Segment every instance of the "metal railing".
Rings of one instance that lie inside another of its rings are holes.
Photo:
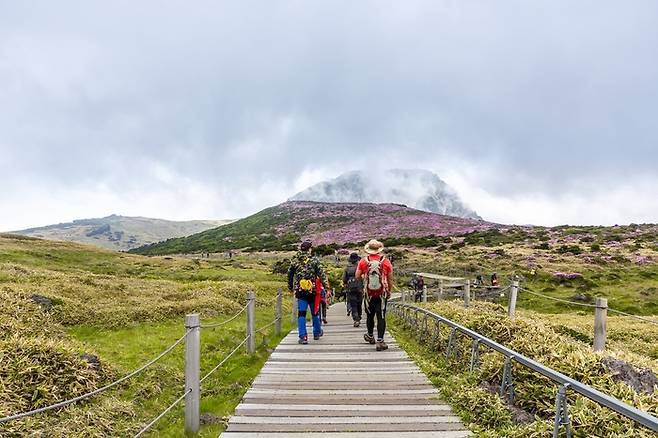
[[[514,396],[514,392],[512,380],[512,363],[515,362],[526,367],[559,384],[560,388],[556,398],[556,410],[553,437],[557,437],[562,425],[567,431],[567,436],[571,437],[566,397],[567,390],[571,390],[636,422],[648,428],[653,431],[658,432],[658,418],[647,413],[567,376],[498,343],[478,333],[433,312],[423,308],[393,300],[389,304],[394,313],[401,317],[407,324],[413,325],[410,313],[414,313],[414,320],[417,324],[418,314],[424,315],[426,325],[428,317],[434,320],[439,324],[444,324],[452,329],[448,342],[446,357],[450,358],[456,337],[460,333],[467,336],[473,340],[471,355],[471,368],[477,367],[479,362],[479,345],[484,345],[504,355],[505,363],[501,385],[501,395],[508,394],[512,400]]]
[[[146,370],[172,351],[178,345],[185,341],[185,388],[183,394],[137,432],[135,438],[141,437],[180,403],[185,399],[185,432],[190,433],[198,432],[200,425],[200,402],[201,384],[209,377],[219,369],[245,345],[248,354],[254,353],[256,349],[255,337],[257,332],[265,335],[265,329],[274,326],[275,335],[281,335],[282,290],[278,289],[277,294],[274,320],[257,330],[255,326],[255,310],[256,298],[254,292],[248,292],[246,305],[227,320],[219,323],[201,324],[199,314],[185,315],[185,334],[157,356],[139,368],[119,379],[109,384],[83,395],[48,406],[33,410],[0,418],[0,423],[9,422],[48,411],[55,410],[92,397],[115,387]],[[210,329],[224,326],[238,318],[246,311],[246,337],[226,355],[221,361],[202,377],[200,377],[200,330],[205,328]]]

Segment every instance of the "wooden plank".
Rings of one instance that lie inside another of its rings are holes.
[[[324,327],[325,335],[316,341],[309,338],[309,345],[299,345],[297,333],[290,333],[274,351],[229,421],[228,428],[220,437],[227,438],[299,438],[303,437],[346,438],[428,438],[432,437],[461,438],[471,435],[446,403],[440,400],[438,391],[405,352],[392,340],[387,351],[376,352],[374,346],[363,341],[364,327],[354,328],[345,314],[342,305],[329,308],[329,320],[335,323]],[[392,339],[387,332],[386,339]]]
[[[440,431],[463,430],[464,426],[459,421],[440,423],[418,423],[414,424],[396,423],[388,423],[378,417],[379,423],[359,423],[337,424],[306,424],[302,425],[290,424],[251,424],[241,423],[229,424],[227,431],[231,432],[236,431],[260,431],[283,432],[340,432],[367,431],[371,432],[378,431]]]
[[[420,431],[416,432],[344,432],[336,433],[328,432],[304,433],[303,438],[400,438],[465,438],[471,436],[470,431]],[[301,438],[299,433],[273,432],[223,432],[222,438]]]

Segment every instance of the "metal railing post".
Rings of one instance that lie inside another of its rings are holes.
[[[464,290],[463,294],[464,301],[464,305],[467,309],[470,305],[470,280],[466,279],[464,285]]]
[[[251,354],[255,352],[256,348],[255,331],[255,294],[252,290],[247,293],[247,320],[246,335],[248,336],[248,340],[246,344],[247,352]]]
[[[198,433],[200,422],[200,321],[199,314],[190,314],[185,316],[185,331],[192,330],[186,337],[185,344],[185,387],[188,392],[185,398],[185,431],[188,433]]]
[[[280,287],[277,291],[276,305],[275,310],[275,335],[278,336],[281,334],[282,326],[282,304],[283,292]]]
[[[510,319],[514,319],[518,293],[519,287],[519,281],[513,281],[511,286],[508,307],[508,316]]]
[[[425,284],[423,287],[422,297],[422,301],[423,303],[427,303],[427,287]]]
[[[605,351],[607,332],[606,322],[608,305],[606,298],[596,298],[595,318],[594,327],[594,332],[593,351]]]
[[[439,282],[439,299],[443,299],[444,288],[443,285],[443,279],[440,279]]]

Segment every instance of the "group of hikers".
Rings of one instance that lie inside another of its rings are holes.
[[[356,253],[350,254],[348,264],[344,271],[342,282],[346,294],[347,314],[352,316],[354,327],[359,327],[364,310],[366,315],[366,332],[364,336],[365,342],[375,345],[377,352],[389,348],[383,339],[386,328],[386,304],[391,295],[393,267],[389,259],[383,255],[384,244],[376,240],[371,240],[363,247],[366,255],[363,259]],[[298,331],[300,344],[308,344],[308,335],[306,327],[307,313],[310,309],[314,340],[318,340],[323,335],[322,322],[326,323],[326,309],[329,287],[327,277],[319,259],[312,254],[313,244],[309,239],[301,243],[299,252],[293,257],[288,273],[288,289],[297,297],[298,309]],[[377,331],[375,339],[375,318],[377,323]]]

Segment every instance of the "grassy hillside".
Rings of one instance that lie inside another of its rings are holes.
[[[108,249],[119,250],[127,250],[170,238],[186,236],[223,225],[232,221],[228,220],[214,220],[172,221],[141,217],[131,217],[112,215],[103,218],[75,220],[69,223],[63,223],[17,231],[12,233],[33,237],[42,238],[50,240],[59,240],[90,244]]]
[[[257,321],[268,322],[273,318],[272,300],[277,287],[285,288],[284,275],[271,273],[273,264],[291,256],[290,252],[237,252],[232,260],[215,253],[209,258],[151,257],[107,251],[73,243],[48,241],[12,235],[0,235],[0,410],[0,415],[23,411],[81,394],[110,382],[149,360],[183,334],[182,320],[185,313],[200,312],[204,320],[221,321],[242,307],[246,290],[255,288],[259,302]],[[387,206],[398,230],[416,230],[417,234],[405,237],[384,227],[388,255],[394,259],[397,285],[401,288],[414,271],[433,272],[468,277],[496,272],[504,286],[512,276],[521,276],[523,287],[546,295],[580,303],[591,303],[596,296],[607,296],[611,307],[633,314],[658,315],[658,225],[635,225],[620,227],[504,227],[462,228],[463,221],[450,226],[439,216],[445,235],[422,236],[428,229],[415,224],[428,218],[403,207]],[[130,436],[171,402],[182,389],[182,350],[178,350],[136,380],[88,403],[0,427],[0,436],[23,437],[30,431],[48,431],[54,437]],[[454,307],[436,308],[471,323],[487,322],[482,327],[496,336],[518,330],[520,348],[541,349],[548,338],[580,346],[570,351],[588,348],[592,310],[552,301],[521,291],[519,298],[520,313],[528,309],[529,325],[509,327],[499,318],[501,311],[498,307],[475,307],[479,312],[461,315]],[[292,215],[295,207],[274,207],[244,220],[209,232],[206,243],[227,242],[244,247],[270,241],[269,249],[294,246],[305,232],[315,232],[318,240],[348,226],[349,209],[338,216],[328,213],[324,204],[300,205],[315,216]],[[262,347],[255,356],[238,355],[205,389],[202,410],[210,415],[201,436],[217,436],[224,426],[222,416],[230,414],[268,354]],[[609,318],[610,344],[624,360],[656,371],[656,330],[623,318]],[[209,369],[229,351],[244,334],[244,322],[240,318],[225,328],[203,332],[203,371]],[[485,405],[496,400],[474,388],[472,392],[454,392],[453,402],[482,409],[480,418],[495,419],[502,411],[490,411]],[[180,436],[182,418],[180,409],[175,409],[151,436]],[[450,391],[470,381],[477,388],[481,380],[429,367]],[[585,377],[594,372],[596,383],[612,378],[597,368],[574,368],[567,364],[555,363],[563,371]],[[337,286],[346,256],[336,265],[332,255],[324,259],[333,285]],[[544,436],[527,428],[514,435],[514,424],[502,423],[485,437],[509,429],[509,436]],[[529,402],[525,408],[543,418],[548,414]],[[535,324],[551,332],[549,338],[536,337]],[[82,357],[86,353],[99,357],[100,367]],[[488,298],[505,305],[507,297],[494,294]],[[197,245],[203,233],[181,241]],[[367,221],[359,223],[363,234],[372,232]],[[283,234],[264,236],[263,229],[277,230]],[[585,405],[582,416],[598,412]],[[347,249],[361,251],[360,245],[343,244]],[[646,406],[654,406],[652,398],[641,397]],[[385,215],[382,206],[373,206],[375,213]],[[587,355],[586,366],[597,363]],[[220,234],[233,229],[234,235]],[[269,347],[277,341],[270,337]]]
[[[294,249],[302,238],[311,238],[318,245],[344,244],[360,242],[373,238],[387,239],[414,238],[457,235],[479,230],[491,229],[494,224],[472,219],[466,219],[429,213],[394,204],[338,204],[296,201],[272,207],[228,225],[183,238],[173,239],[135,249],[131,252],[148,255],[157,255],[183,253],[192,253],[204,251],[217,252],[233,249],[270,250],[283,250]]]
[[[423,239],[389,247],[389,253],[394,255],[400,272],[430,272],[474,279],[480,273],[488,284],[491,273],[496,272],[502,285],[507,285],[513,276],[519,276],[523,287],[542,294],[579,303],[593,303],[596,296],[608,297],[610,306],[626,312],[638,314],[658,314],[658,225],[632,225],[615,227],[502,228],[455,237],[444,243]],[[583,309],[521,292],[518,306],[550,313],[575,312]],[[437,290],[438,284],[428,280],[429,290]],[[498,297],[503,303],[506,297]]]
[[[476,437],[547,437],[552,432],[555,398],[558,386],[528,369],[518,365],[512,367],[516,401],[512,403],[498,395],[505,357],[486,348],[481,348],[481,367],[469,373],[471,342],[465,335],[457,338],[456,353],[446,360],[445,353],[449,331],[445,326],[439,337],[423,335],[419,327],[406,326],[398,319],[393,329],[399,341],[417,362],[474,432]],[[650,359],[640,351],[633,351],[622,344],[616,344],[603,354],[594,354],[589,344],[559,331],[541,315],[522,312],[513,322],[508,319],[504,308],[492,304],[476,303],[468,310],[458,303],[443,302],[427,305],[431,310],[480,333],[527,356],[612,396],[658,416],[658,361]],[[568,398],[574,437],[609,437],[644,438],[655,437],[654,433],[570,391]],[[629,330],[639,329],[633,321],[621,319],[614,323]],[[658,331],[642,331],[654,345],[658,342]]]
[[[0,234],[0,416],[33,409],[88,392],[126,374],[154,357],[183,334],[183,315],[198,311],[205,322],[222,321],[244,306],[246,290],[253,289],[257,294],[257,325],[261,326],[273,319],[273,300],[278,287],[285,287],[282,276],[271,273],[271,260],[245,257],[234,260],[202,260],[144,257],[107,251],[68,242],[55,242]],[[0,437],[39,436],[76,437],[132,436],[181,393],[183,380],[182,347],[178,347],[171,354],[143,374],[118,388],[88,401],[60,411],[0,425]],[[262,346],[254,357],[240,354],[204,386],[203,411],[212,415],[201,436],[216,436],[223,428],[222,416],[230,413],[266,359],[267,353]],[[202,334],[202,372],[208,371],[231,350],[244,335],[244,315],[231,324],[216,330],[204,330]],[[181,409],[175,409],[150,436],[180,436],[183,429]],[[278,341],[270,334],[268,342],[271,348]],[[96,356],[100,364],[96,363],[84,354]],[[286,317],[286,329],[291,324]]]

